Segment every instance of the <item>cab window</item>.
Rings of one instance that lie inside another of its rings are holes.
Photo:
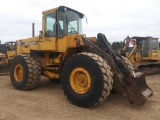
[[[158,41],[156,40],[152,40],[151,42],[152,48],[152,52],[156,52],[158,49]]]
[[[77,31],[77,25],[78,27],[77,22],[78,21],[72,21],[68,23],[68,34],[77,33],[78,29]]]

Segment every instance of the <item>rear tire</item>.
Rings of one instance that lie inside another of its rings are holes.
[[[34,58],[25,56],[17,55],[12,61],[10,71],[10,76],[11,82],[14,87],[15,88],[19,90],[29,90],[35,88],[37,84],[40,79],[41,73],[41,68],[39,63]]]
[[[82,53],[74,55],[68,59],[63,68],[60,76],[62,84],[62,87],[64,91],[64,93],[67,97],[69,101],[70,101],[74,104],[80,107],[87,107],[98,104],[105,100],[109,95],[112,88],[113,81],[112,76],[113,76],[111,70],[110,66],[108,65],[106,61],[99,56],[95,54],[89,53]]]

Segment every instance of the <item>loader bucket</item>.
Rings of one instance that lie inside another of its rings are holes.
[[[137,73],[136,74],[135,72],[134,77],[130,75],[127,77],[125,82],[124,87],[126,90],[128,99],[131,104],[138,104],[143,105],[146,101],[147,98],[152,96],[153,95],[153,91],[150,89],[146,83],[146,80],[144,74],[140,72]]]

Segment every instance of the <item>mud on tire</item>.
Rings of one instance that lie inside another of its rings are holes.
[[[64,91],[64,93],[67,97],[69,101],[70,101],[74,104],[80,107],[87,107],[98,104],[105,100],[109,95],[112,88],[113,81],[112,76],[111,68],[110,67],[104,59],[99,56],[95,54],[89,53],[79,53],[69,58],[67,62],[65,64],[62,70],[60,77],[62,83],[62,87]]]
[[[11,67],[10,70],[10,76],[11,82],[14,87],[15,88],[19,90],[29,90],[35,88],[37,84],[40,79],[41,75],[41,68],[39,63],[34,58],[25,56],[17,55],[12,61]]]
[[[127,58],[122,56],[122,57],[124,61],[127,65],[130,71],[134,71],[134,69],[131,63]]]

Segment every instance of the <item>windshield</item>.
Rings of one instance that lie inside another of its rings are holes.
[[[59,22],[58,20],[59,26],[59,31],[60,29],[59,33],[59,37],[60,35],[61,37],[65,35],[66,34],[72,34],[76,33],[80,34],[84,33],[82,31],[82,22],[83,16],[82,14],[77,12],[77,11],[72,10],[72,9],[65,8],[62,10],[63,9],[59,9],[58,14],[58,18]],[[62,35],[60,32],[62,30],[64,31]]]

